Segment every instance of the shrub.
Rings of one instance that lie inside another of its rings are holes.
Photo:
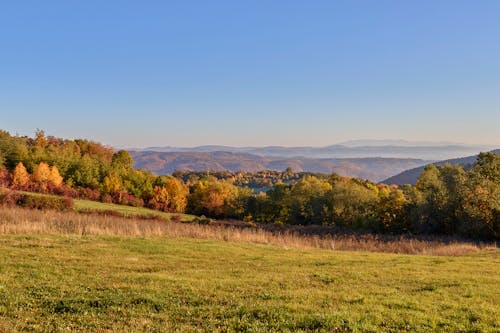
[[[78,198],[80,197],[80,193],[76,190],[70,187],[65,184],[60,184],[62,185],[57,186],[51,183],[47,183],[47,189],[48,193],[51,193],[56,195],[74,198]]]
[[[101,197],[101,193],[97,190],[93,189],[87,187],[80,190],[80,196],[89,200],[95,201],[99,201]]]
[[[103,194],[101,198],[101,201],[104,203],[113,203],[113,199],[111,195],[107,194]]]
[[[181,222],[182,219],[181,215],[177,214],[173,214],[175,215],[171,215],[170,220],[173,222]]]
[[[61,211],[70,210],[73,206],[73,199],[69,197],[45,196],[26,194],[21,194],[17,201],[17,205],[27,208],[36,209],[49,209]]]
[[[193,222],[204,225],[208,225],[213,223],[214,222],[213,219],[205,217],[203,214],[202,216],[198,217],[196,217],[193,221]]]
[[[19,199],[19,194],[15,191],[10,190],[5,188],[0,188],[0,205],[4,207],[14,207]]]

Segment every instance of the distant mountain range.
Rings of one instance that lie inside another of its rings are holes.
[[[426,165],[407,170],[400,173],[396,175],[386,179],[382,181],[382,183],[389,184],[395,184],[399,185],[408,184],[416,184],[418,178],[424,169]],[[447,163],[454,165],[461,165],[465,170],[471,167],[477,159],[477,155],[464,157],[446,160],[437,162],[433,162],[432,164],[439,166],[445,165]],[[494,153],[500,154],[500,149],[495,149],[497,150],[493,150]]]
[[[325,173],[335,173],[345,176],[364,178],[377,182],[381,181],[398,184],[407,183],[414,183],[424,166],[434,161],[447,160],[439,163],[474,163],[475,155],[481,151],[491,151],[492,147],[475,145],[455,144],[444,142],[420,142],[397,140],[356,140],[324,147],[285,147],[277,146],[255,147],[238,147],[211,145],[192,147],[152,147],[137,149],[129,149],[135,161],[135,167],[145,169],[158,174],[169,174],[177,170],[182,171],[225,170],[254,172],[267,169],[274,170],[283,170],[289,167],[298,172],[303,171]]]
[[[436,142],[417,142],[398,140],[356,140],[324,147],[287,147],[277,146],[255,147],[234,147],[228,146],[210,145],[194,147],[160,147],[134,148],[127,150],[136,151],[203,153],[225,152],[236,153],[244,153],[267,157],[324,159],[341,158],[361,158],[372,157],[414,159],[421,159],[434,161],[466,156],[476,154],[480,151],[487,151],[496,147]]]
[[[426,164],[430,161],[415,159],[375,158],[331,158],[327,159],[297,158],[268,157],[245,153],[237,153],[220,151],[210,152],[166,152],[144,151],[130,151],[135,163],[135,167],[145,169],[158,174],[170,174],[176,170],[183,171],[187,170],[196,171],[212,170],[217,171],[225,170],[254,172],[262,170],[284,170],[289,167],[298,172],[305,171],[331,174],[336,173],[340,175],[369,179],[376,182],[407,169]]]

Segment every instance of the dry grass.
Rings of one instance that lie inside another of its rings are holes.
[[[424,240],[405,238],[384,239],[375,235],[341,235],[307,236],[285,231],[281,232],[271,232],[256,228],[241,228],[183,223],[168,222],[161,220],[148,220],[110,216],[81,214],[72,212],[62,212],[31,210],[19,208],[0,208],[0,234],[64,234],[91,235],[106,235],[146,237],[195,238],[277,245],[275,246],[303,249],[315,248],[337,250],[383,252],[409,254],[456,256],[469,254],[486,248],[497,249],[496,244],[475,244],[457,241],[447,242],[436,240]]]

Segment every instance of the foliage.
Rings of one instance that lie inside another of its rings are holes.
[[[491,152],[479,154],[477,162],[465,171],[459,166],[427,166],[419,177],[416,186],[389,186],[364,180],[337,176],[294,172],[289,168],[283,171],[264,170],[256,173],[220,171],[190,172],[175,172],[173,176],[165,175],[156,176],[149,172],[132,168],[134,162],[129,152],[123,150],[115,151],[98,143],[82,139],[66,140],[48,136],[41,130],[36,131],[34,138],[14,136],[0,129],[0,185],[13,189],[56,194],[74,198],[82,198],[137,207],[145,206],[166,212],[179,213],[186,212],[211,218],[235,218],[255,223],[332,225],[352,229],[380,232],[459,235],[467,237],[500,238],[500,155]]]
[[[180,213],[184,212],[187,205],[187,199],[189,191],[187,187],[177,178],[171,178],[162,186],[155,186],[153,190],[153,195],[149,203],[150,207],[159,210],[167,212],[175,212]]]
[[[22,162],[19,162],[16,166],[13,172],[12,181],[12,186],[15,188],[22,189],[26,187],[30,181],[30,176]]]
[[[63,211],[71,209],[73,206],[73,201],[71,198],[58,196],[38,195],[34,195],[25,193],[21,193],[16,204],[22,207],[34,209],[47,209]]]

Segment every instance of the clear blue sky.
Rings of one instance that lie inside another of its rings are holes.
[[[244,145],[329,145],[343,140],[388,138],[500,144],[500,1],[415,0],[277,1],[34,1],[3,1],[0,5],[0,128],[15,133],[32,135],[38,127],[50,134],[69,138],[84,137],[115,146],[139,147],[157,145],[191,146],[205,144]]]

